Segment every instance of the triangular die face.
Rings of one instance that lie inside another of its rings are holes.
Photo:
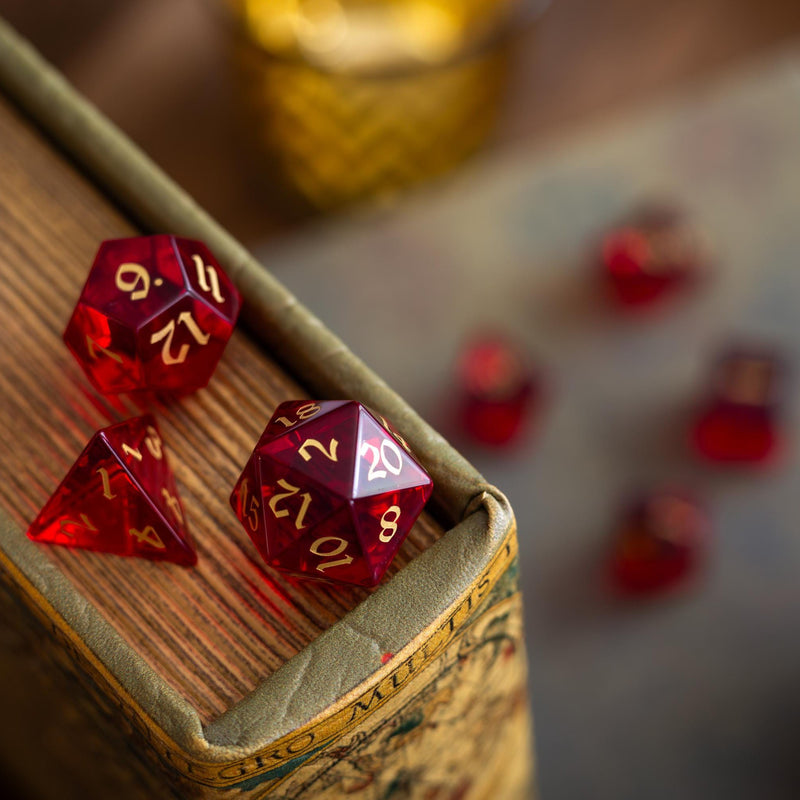
[[[273,568],[308,578],[346,584],[368,586],[374,585],[372,574],[362,553],[353,529],[350,508],[346,505],[322,524],[305,534],[290,547],[268,562]]]
[[[300,538],[332,516],[347,504],[346,500],[311,481],[305,476],[267,458],[257,456],[259,463],[262,504],[261,512],[265,523],[266,547],[271,557],[279,556]]]
[[[352,504],[353,524],[360,542],[363,553],[372,573],[374,581],[378,582],[410,531],[430,496],[431,486],[419,486],[377,496],[370,496],[354,500]]]
[[[150,413],[114,425],[104,429],[99,433],[106,439],[119,460],[141,487],[161,514],[179,531],[184,535],[186,528],[185,516],[177,491],[174,476],[169,466],[166,450],[154,417]]]
[[[177,527],[172,517],[166,517],[139,490],[131,498],[131,502],[124,514],[123,536],[125,548],[121,555],[135,556],[155,560],[164,560],[187,566],[195,565],[198,557],[184,528]]]
[[[124,491],[120,484],[129,479],[100,435],[96,433],[29,527],[26,535],[34,541],[100,550],[113,546],[116,513],[111,503]]]
[[[155,500],[161,487],[172,477],[164,456],[164,445],[154,419],[151,414],[132,418],[103,429],[100,433],[106,440],[121,463],[141,485],[144,490]]]
[[[353,496],[359,498],[412,487],[430,485],[431,479],[410,453],[401,446],[395,438],[386,431],[368,411],[361,409],[359,417],[358,446],[354,473]]]
[[[315,420],[321,416],[344,406],[349,405],[354,406],[354,402],[345,400],[335,401],[295,400],[280,403],[275,410],[259,440],[257,448],[263,443],[290,430],[294,430]]]
[[[252,456],[248,462],[234,487],[230,497],[230,503],[233,510],[243,527],[262,557],[267,561],[270,557],[271,553],[266,535],[266,529],[263,512],[264,501],[257,456]]]
[[[351,498],[353,467],[358,428],[358,418],[357,407],[353,404],[346,404],[327,413],[319,415],[316,420],[275,437],[261,445],[258,452],[262,460],[268,459],[304,476],[304,482],[312,484],[321,490],[338,495],[342,498]]]
[[[154,560],[166,560],[185,565],[196,564],[196,554],[184,532],[173,529],[119,461],[101,434],[96,434],[30,527],[27,535],[34,541],[127,556],[138,556]]]

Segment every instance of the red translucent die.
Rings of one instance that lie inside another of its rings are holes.
[[[654,593],[673,587],[691,574],[699,565],[704,557],[709,531],[709,521],[704,511],[691,495],[680,492],[659,492],[640,498],[628,508],[624,514],[615,538],[610,564],[612,579],[620,590],[636,594]]]
[[[641,210],[629,223],[609,231],[602,240],[600,258],[602,273],[612,298],[621,306],[632,307],[646,306],[667,296],[699,276],[705,266],[706,261],[697,233],[687,222],[684,216],[673,209],[654,207]]]
[[[107,240],[101,244],[79,299],[64,333],[64,341],[97,389],[107,394],[147,389],[157,391],[191,391],[207,384],[231,335],[240,307],[240,295],[204,244],[167,235]]]
[[[144,415],[103,429],[94,435],[69,472],[28,529],[27,534],[33,541],[151,559],[171,561],[186,566],[196,564],[197,557],[187,530],[183,511],[161,437],[152,415]]]
[[[532,417],[541,395],[540,382],[528,365],[522,352],[510,341],[498,336],[485,336],[464,347],[456,367],[457,393],[457,416],[461,429],[474,440],[482,444],[499,447],[513,443],[521,437]]]
[[[400,436],[388,422],[354,401],[298,401],[280,404],[265,429],[232,492],[230,502],[243,527],[268,565],[280,570],[312,578],[365,586],[377,585],[432,493],[432,481]]]
[[[717,363],[709,396],[702,406],[691,429],[691,442],[698,455],[710,461],[733,464],[759,464],[772,461],[779,451],[783,438],[779,417],[785,372],[784,362],[774,353],[762,350],[737,348],[726,353]]]

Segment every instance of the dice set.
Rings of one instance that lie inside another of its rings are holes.
[[[269,566],[300,576],[372,587],[380,581],[432,492],[432,481],[391,423],[354,401],[299,401],[281,403],[266,427],[233,490],[230,503],[247,533]],[[236,288],[203,243],[173,236],[159,235],[102,242],[63,337],[92,384],[104,394],[147,391],[184,393],[207,385],[235,325],[241,302]],[[26,533],[33,541],[192,566],[198,561],[156,420],[149,414],[100,429],[92,438]]]
[[[369,587],[377,585],[433,492],[431,479],[392,424],[355,401],[296,400],[281,404],[267,424],[230,495],[230,505],[246,533],[268,566],[301,577]],[[235,325],[241,302],[236,288],[203,243],[167,235],[110,240],[101,244],[63,338],[94,387],[105,394],[143,391],[185,393],[207,385]],[[198,561],[154,417],[146,415],[107,427],[95,434],[27,532],[34,541],[190,565]],[[761,464],[773,459],[782,440],[780,417],[786,370],[782,358],[764,349],[736,347],[723,355],[716,365],[712,386],[690,429],[693,448],[703,459],[730,464]],[[605,235],[600,250],[602,273],[613,298],[622,306],[637,308],[652,304],[697,278],[707,263],[695,231],[674,209],[649,207]],[[682,492],[659,492],[641,497],[625,511],[614,540],[610,569],[617,586],[631,593],[653,592],[676,584],[699,563],[707,537],[708,519],[696,500]],[[515,342],[503,336],[487,333],[463,349],[456,368],[457,414],[462,430],[478,443],[501,448],[519,440],[541,401],[542,383]]]

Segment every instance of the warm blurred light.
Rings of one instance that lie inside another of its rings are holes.
[[[510,14],[517,3],[511,0],[243,0],[237,4],[252,38],[269,53],[285,56],[302,56],[318,66],[341,71],[404,69],[415,64],[435,64],[447,61],[488,33]]]
[[[493,128],[507,73],[507,43],[514,12],[523,5],[520,0],[231,0],[243,26],[237,54],[243,98],[258,147],[268,158],[272,174],[279,174],[287,186],[318,208],[330,208],[358,201],[388,199],[414,184],[447,171],[481,146]]]

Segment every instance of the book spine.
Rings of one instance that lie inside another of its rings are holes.
[[[81,716],[91,734],[61,737],[52,752],[37,752],[37,764],[52,759],[71,762],[73,770],[85,776],[105,774],[110,764],[130,778],[114,790],[121,800],[140,800],[143,787],[159,786],[160,796],[211,798],[308,798],[373,797],[395,792],[410,798],[436,797],[478,800],[500,797],[515,800],[527,797],[530,775],[530,722],[526,691],[526,667],[519,586],[516,535],[512,530],[490,564],[475,580],[467,593],[418,641],[399,655],[387,654],[385,668],[376,679],[348,694],[334,712],[292,733],[291,737],[239,761],[212,764],[195,761],[183,753],[164,749],[148,721],[137,715],[95,670],[82,642],[75,642],[16,579],[10,563],[0,573],[5,586],[4,603],[15,606],[13,617],[22,618],[40,659],[58,679],[61,707]],[[38,693],[37,682],[21,678],[14,691]]]
[[[235,798],[282,800],[338,800],[346,796],[364,800],[388,797],[453,800],[524,800],[530,797],[532,776],[531,725],[527,692],[527,673],[515,530],[511,532],[493,561],[473,584],[468,594],[442,617],[435,628],[411,654],[405,653],[397,665],[366,694],[358,694],[343,706],[345,717],[358,722],[355,726],[341,726],[339,734],[315,750],[300,755],[294,763],[237,783]],[[210,791],[204,797],[227,797],[225,790]]]

